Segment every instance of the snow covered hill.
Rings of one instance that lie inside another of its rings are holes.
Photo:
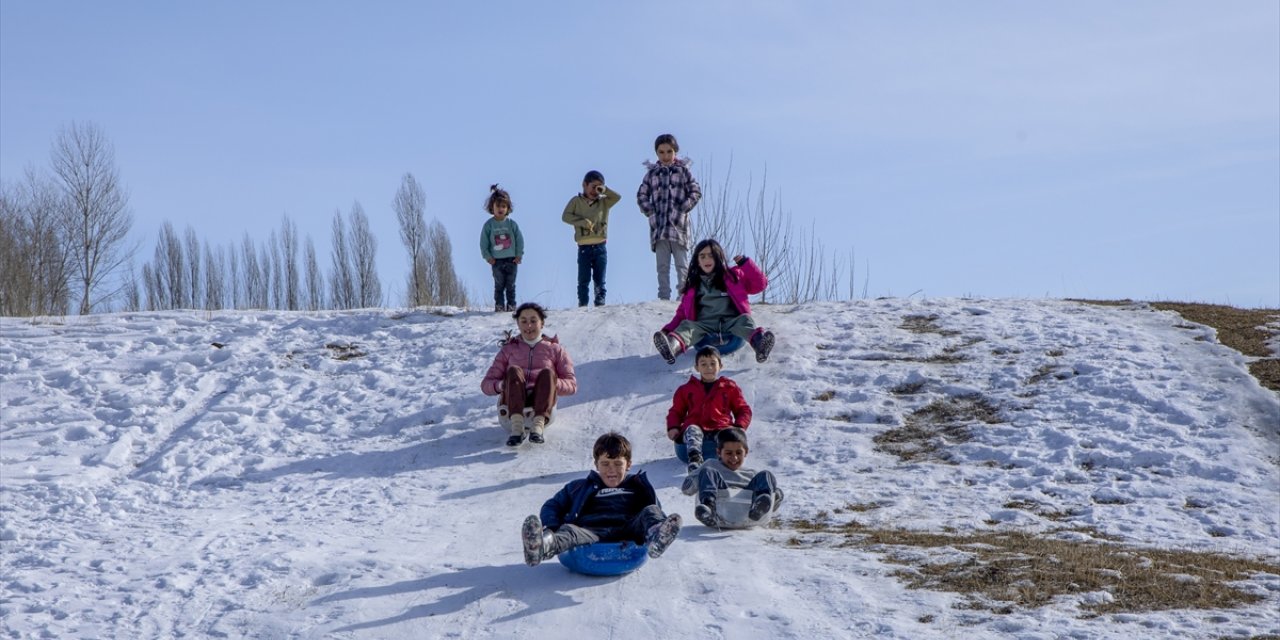
[[[760,366],[745,352],[727,358],[725,374],[738,381],[756,413],[749,466],[773,469],[788,498],[773,527],[730,533],[707,529],[692,519],[692,501],[677,491],[682,472],[662,431],[672,392],[692,372],[689,355],[669,367],[652,352],[651,333],[671,316],[670,302],[550,311],[546,332],[559,335],[576,362],[580,392],[562,400],[546,444],[510,449],[479,384],[511,316],[457,310],[118,314],[37,322],[5,318],[0,325],[0,633],[11,638],[563,638],[566,633],[585,638],[1241,638],[1280,633],[1280,570],[1255,570],[1230,584],[1259,600],[1237,608],[1125,610],[1119,587],[1077,590],[1040,606],[1012,605],[945,589],[911,588],[911,576],[930,564],[972,560],[980,545],[913,547],[859,543],[857,532],[905,530],[954,535],[1018,532],[1069,543],[1110,540],[1130,547],[1215,552],[1280,564],[1280,400],[1247,375],[1245,357],[1216,343],[1212,330],[1148,308],[1106,308],[1052,300],[886,300],[757,307],[758,320],[780,336],[772,361]],[[587,472],[592,440],[609,429],[628,435],[668,511],[684,514],[687,526],[665,556],[620,579],[571,574],[556,562],[526,568],[518,544],[519,523],[564,483]]]

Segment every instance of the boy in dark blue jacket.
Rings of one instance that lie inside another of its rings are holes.
[[[592,449],[596,468],[585,478],[569,482],[542,506],[540,515],[531,515],[523,522],[522,539],[525,561],[530,567],[575,547],[600,542],[632,541],[637,544],[648,544],[648,557],[658,558],[678,535],[682,520],[677,513],[667,517],[662,510],[654,489],[643,472],[627,476],[631,463],[631,445],[625,437],[614,431],[598,437]]]

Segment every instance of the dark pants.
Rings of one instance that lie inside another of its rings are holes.
[[[580,245],[578,249],[578,286],[577,290],[579,306],[588,306],[588,281],[594,282],[594,305],[599,306],[604,305],[606,296],[605,281],[605,274],[607,263],[607,255],[605,243],[593,245]]]
[[[532,403],[535,416],[549,417],[551,409],[556,405],[556,375],[552,369],[544,369],[540,371],[532,388],[526,389],[527,384],[524,370],[518,366],[509,366],[506,373],[503,389],[504,400],[509,415],[522,414],[525,407]]]
[[[515,285],[518,267],[513,258],[497,258],[491,268],[494,281],[494,298],[495,306],[501,308],[516,306],[516,298]]]
[[[630,541],[640,545],[645,542],[648,529],[667,518],[659,505],[648,505],[623,526],[612,528],[586,528],[571,524],[564,524],[554,532],[551,551],[554,556],[576,547],[599,542],[613,542]]]

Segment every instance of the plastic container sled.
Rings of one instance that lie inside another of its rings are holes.
[[[576,547],[557,556],[562,565],[575,572],[593,576],[615,576],[627,574],[641,567],[648,560],[648,545],[631,542],[600,542],[592,544]]]

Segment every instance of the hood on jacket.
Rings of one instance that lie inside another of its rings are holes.
[[[676,158],[673,162],[674,165],[687,168],[692,165],[692,160],[688,158]],[[645,160],[642,164],[648,170],[661,165],[653,160]]]

